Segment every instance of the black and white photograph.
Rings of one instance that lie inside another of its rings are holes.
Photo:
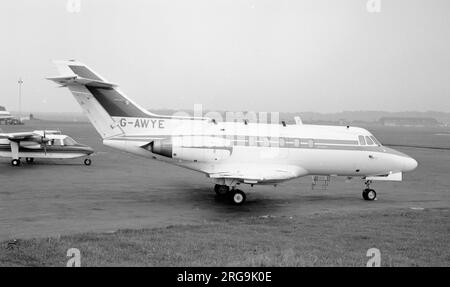
[[[0,267],[164,267],[167,282],[202,285],[276,284],[289,267],[450,267],[450,4],[448,0],[22,0],[4,0],[0,8]]]

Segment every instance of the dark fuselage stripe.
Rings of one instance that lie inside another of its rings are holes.
[[[357,145],[327,144],[316,144],[315,142],[311,145],[308,143],[306,143],[308,139],[296,139],[297,141],[293,138],[284,138],[284,144],[279,144],[280,141],[277,140],[278,144],[271,144],[271,141],[252,141],[252,144],[248,139],[244,139],[235,141],[231,141],[233,147],[264,147],[279,148],[302,149],[338,150],[357,151],[361,151],[384,152],[393,153],[384,148],[379,146],[374,145],[370,146]],[[139,139],[128,139],[127,136],[121,137],[116,137],[108,140],[128,141],[145,142],[150,142],[152,141],[170,137],[171,136],[165,136],[157,135],[157,136]],[[340,143],[340,140],[332,140],[339,143]],[[396,152],[394,153],[399,155],[402,153]],[[212,136],[205,135],[205,137],[210,137]],[[222,136],[218,136],[216,137],[222,138]],[[272,142],[274,141],[272,138]]]
[[[82,148],[78,149],[57,148],[53,147],[47,147],[46,152],[49,153],[84,153],[88,154],[90,152]],[[31,149],[23,147],[19,147],[19,152],[26,152],[31,153],[38,152],[45,152],[44,148]],[[7,152],[11,152],[11,148],[9,144],[7,145],[0,145],[0,151]]]

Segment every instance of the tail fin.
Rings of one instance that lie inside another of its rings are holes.
[[[116,123],[113,117],[159,117],[142,108],[136,104],[122,93],[117,87],[117,85],[109,82],[84,64],[76,61],[54,61],[61,76],[48,78],[47,79],[51,80],[70,90],[81,107],[102,138],[106,138],[125,133]]]

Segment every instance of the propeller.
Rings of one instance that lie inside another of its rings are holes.
[[[43,146],[45,155],[47,155],[47,143],[51,140],[46,137],[46,130],[43,131],[43,137],[42,135],[40,141]]]

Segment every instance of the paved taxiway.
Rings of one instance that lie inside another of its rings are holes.
[[[182,224],[194,224],[207,221],[268,215],[277,216],[301,216],[314,214],[352,212],[371,209],[436,208],[450,206],[450,150],[395,147],[417,159],[420,164],[416,170],[404,175],[404,183],[375,183],[379,201],[367,202],[361,199],[362,181],[357,178],[348,183],[341,179],[333,179],[327,191],[310,191],[310,176],[282,184],[276,188],[243,186],[243,190],[248,192],[248,201],[245,206],[239,207],[232,206],[225,201],[216,199],[210,181],[202,174],[116,151],[102,145],[100,138],[89,123],[49,122],[34,121],[20,127],[2,126],[5,132],[23,130],[46,129],[61,129],[64,134],[69,134],[78,141],[92,146],[97,152],[90,167],[84,166],[81,159],[58,161],[38,161],[32,165],[23,164],[20,168],[10,166],[10,159],[0,159],[0,241],[15,238],[43,237],[90,231],[110,231],[126,228],[143,228]],[[369,128],[381,141],[397,144],[417,144],[427,146],[450,147],[450,138],[445,135],[449,130],[402,129],[398,128]],[[439,136],[439,130],[445,133]]]

